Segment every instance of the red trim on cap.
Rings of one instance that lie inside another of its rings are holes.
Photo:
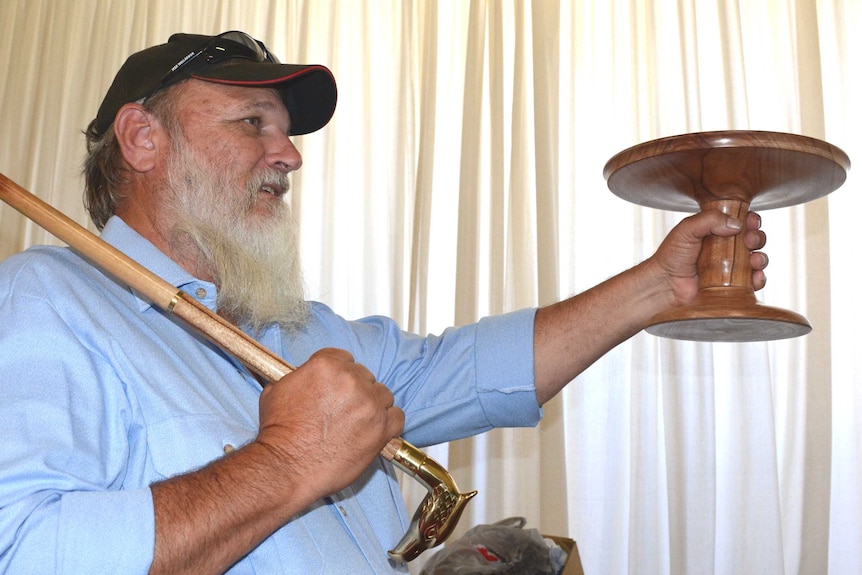
[[[303,76],[311,72],[324,71],[334,80],[334,77],[329,69],[323,66],[315,66],[313,65],[288,75],[266,80],[236,80],[216,78],[209,77],[197,74],[192,74],[191,77],[199,80],[228,85],[249,86],[267,86],[280,83]]]

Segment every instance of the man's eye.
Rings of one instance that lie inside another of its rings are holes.
[[[245,122],[255,127],[257,127],[261,124],[260,118],[256,117],[251,117],[249,118],[245,118],[244,121]]]

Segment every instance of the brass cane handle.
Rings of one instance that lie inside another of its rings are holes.
[[[389,555],[396,559],[409,562],[426,550],[440,544],[448,538],[456,526],[469,500],[476,495],[476,491],[461,493],[451,475],[435,460],[406,441],[396,438],[389,442],[382,454],[387,458],[390,454],[393,464],[423,484],[429,492],[414,514],[409,528],[394,549],[389,551]],[[390,452],[397,444],[397,449],[394,453]]]

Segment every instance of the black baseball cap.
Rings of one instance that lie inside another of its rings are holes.
[[[88,130],[91,135],[99,137],[110,128],[119,109],[127,103],[142,100],[179,81],[191,78],[222,84],[253,87],[271,87],[280,91],[291,118],[291,136],[312,133],[326,125],[334,113],[337,97],[337,90],[334,77],[329,69],[321,65],[282,64],[269,51],[263,43],[240,31],[230,31],[214,36],[187,34],[173,34],[166,43],[145,49],[130,56],[119,70]]]

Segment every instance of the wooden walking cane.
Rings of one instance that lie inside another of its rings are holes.
[[[278,380],[296,369],[233,325],[153,273],[0,173],[0,199],[54,235],[123,284],[133,288],[161,309],[182,319],[212,342],[233,355],[251,370],[270,382]],[[456,525],[467,503],[477,492],[461,493],[450,474],[437,462],[409,443],[400,438],[393,438],[380,454],[426,487],[428,493],[414,515],[408,530],[390,554],[395,560],[410,561],[424,551],[445,541]]]

